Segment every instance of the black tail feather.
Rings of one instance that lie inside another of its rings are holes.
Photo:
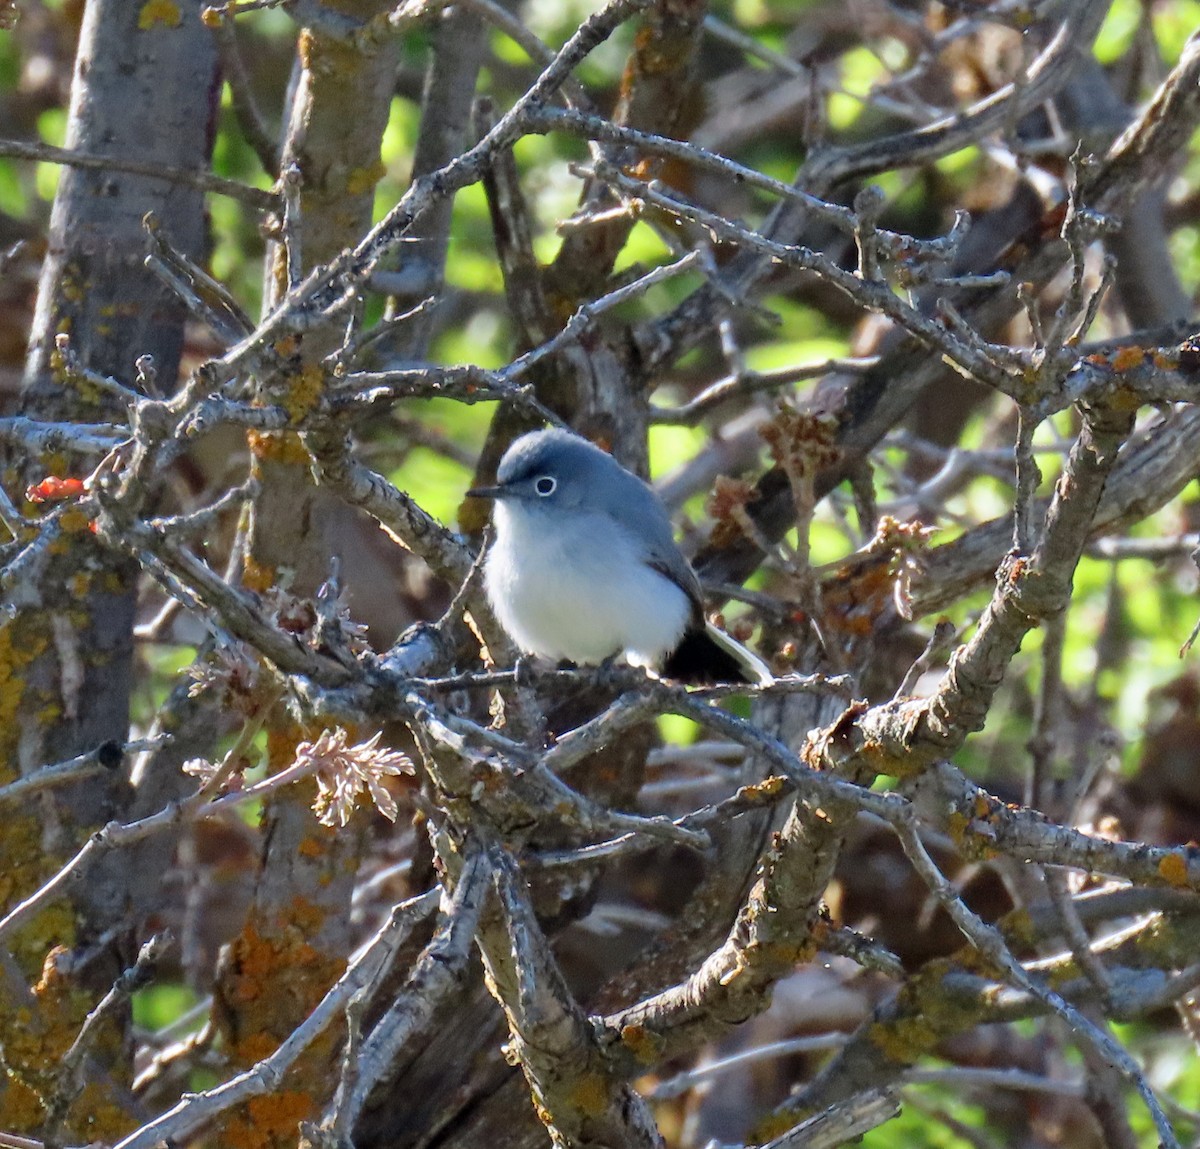
[[[693,629],[685,633],[678,646],[667,657],[661,670],[665,677],[693,685],[706,685],[735,682],[753,683],[757,681],[737,658],[719,645],[705,629]]]

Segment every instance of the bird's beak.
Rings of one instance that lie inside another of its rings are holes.
[[[486,499],[502,499],[509,496],[512,492],[504,486],[493,486],[491,487],[482,487],[469,489],[466,493],[467,497]]]

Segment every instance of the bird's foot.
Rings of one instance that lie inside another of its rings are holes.
[[[532,659],[523,654],[518,654],[513,668],[514,684],[521,689],[530,688],[535,684],[536,676]]]
[[[619,692],[628,689],[630,685],[631,676],[637,673],[641,668],[631,666],[622,661],[622,654],[618,652],[605,658],[596,668],[594,679],[598,686]]]

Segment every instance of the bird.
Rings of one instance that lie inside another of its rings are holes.
[[[586,438],[557,427],[525,433],[510,445],[499,462],[495,486],[471,489],[467,495],[493,501],[494,537],[483,560],[485,593],[498,622],[524,654],[582,665],[605,665],[622,654],[629,663],[689,683],[738,682],[765,684],[773,680],[767,664],[705,619],[700,581],[675,542],[666,508],[647,484]]]

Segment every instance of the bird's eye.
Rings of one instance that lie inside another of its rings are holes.
[[[553,494],[557,486],[556,480],[550,476],[542,476],[535,481],[534,488],[538,495],[545,497]]]

